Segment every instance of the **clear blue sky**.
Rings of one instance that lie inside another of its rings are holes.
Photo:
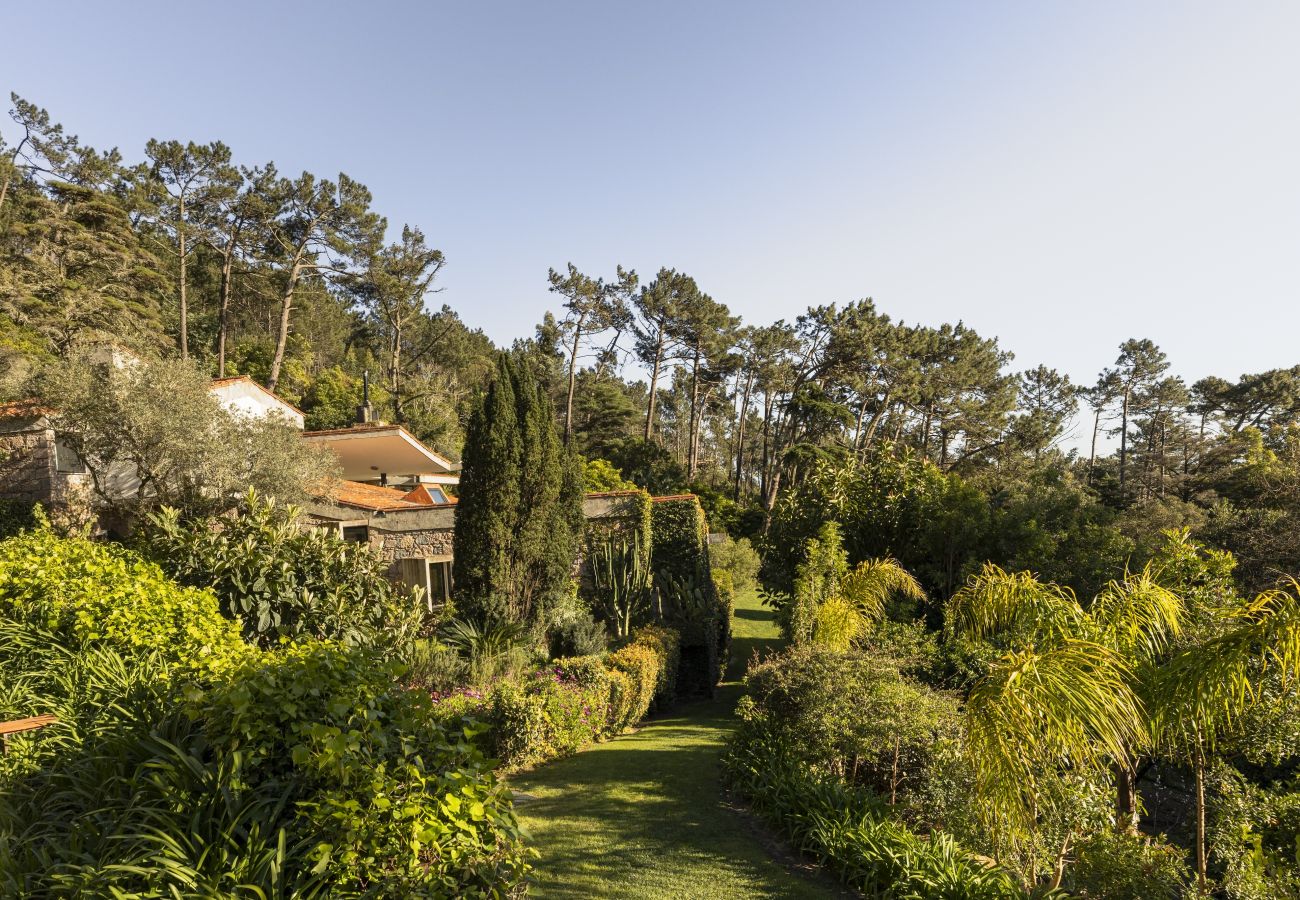
[[[792,317],[807,305],[870,296],[893,317],[935,324],[961,318],[1016,353],[1018,368],[1046,362],[1088,383],[1130,335],[1155,338],[1187,379],[1300,364],[1300,2],[1090,2],[1082,3],[397,3],[27,3],[6,9],[0,84],[42,105],[87,141],[138,158],[147,137],[226,141],[243,162],[275,161],[282,171],[346,172],[368,185],[391,225],[416,224],[449,256],[441,298],[499,342],[529,333],[549,304],[545,271],[568,261],[602,274],[621,263],[648,274],[663,264],[685,270],[750,323]]]

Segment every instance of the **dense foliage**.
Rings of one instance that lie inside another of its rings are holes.
[[[468,721],[437,723],[427,697],[396,687],[394,665],[364,650],[316,640],[264,652],[244,642],[209,591],[178,586],[131,551],[39,531],[0,543],[0,717],[55,713],[58,723],[14,739],[0,763],[0,883],[14,895],[221,895],[257,891],[266,896],[507,896],[523,882],[528,866],[505,792],[470,739],[476,727]]]
[[[463,614],[478,621],[507,620],[537,628],[568,590],[582,529],[581,478],[576,456],[559,441],[551,400],[525,360],[501,353],[495,377],[474,411],[468,429],[456,511],[454,579],[458,603]]]
[[[296,427],[282,418],[245,416],[225,408],[211,392],[209,378],[193,364],[180,360],[150,358],[119,366],[100,359],[97,353],[78,353],[42,368],[35,383],[41,402],[49,408],[53,428],[85,465],[98,506],[107,508],[123,521],[166,504],[195,515],[233,509],[249,489],[294,501],[336,470],[336,460],[303,442]]]
[[[679,689],[683,695],[712,692],[725,668],[730,639],[731,609],[725,597],[721,597],[713,578],[708,550],[708,532],[706,518],[697,497],[688,496],[659,498],[652,504],[652,545],[650,557],[660,619],[681,634],[682,669],[679,675]]]
[[[704,519],[762,552],[761,580],[798,651],[754,673],[752,716],[731,756],[733,780],[762,810],[861,889],[986,894],[1058,884],[1086,897],[1161,897],[1182,891],[1190,862],[1204,889],[1247,898],[1295,894],[1294,816],[1300,730],[1295,694],[1300,548],[1300,366],[1186,383],[1154,340],[1130,338],[1085,386],[1044,365],[1016,372],[1010,351],[967,324],[895,322],[869,299],[811,306],[791,320],[746,325],[689,274],[665,267],[646,277],[619,265],[606,277],[559,266],[545,280],[562,309],[506,355],[428,297],[448,260],[413,226],[391,236],[362,183],[241,164],[224,144],[150,140],[138,162],[93,149],[16,95],[0,154],[0,400],[43,394],[103,500],[122,509],[175,505],[190,515],[235,507],[247,486],[289,498],[320,468],[290,432],[222,415],[206,397],[205,376],[248,373],[303,408],[311,429],[348,425],[370,370],[381,413],[465,465],[457,527],[455,590],[465,621],[407,653],[411,680],[491,683],[497,746],[565,752],[612,723],[629,723],[678,680],[642,640],[602,658],[537,669],[542,656],[597,656],[641,625],[662,620],[680,630],[683,693],[710,689],[725,658],[729,591],[748,588],[755,562],[740,540],[705,550]],[[56,545],[22,544],[51,553],[50,570],[10,557],[27,593],[44,577],[109,584],[102,592],[49,592],[10,603],[6,664],[27,666],[6,698],[39,683],[76,726],[19,741],[9,767],[71,729],[76,761],[105,741],[94,783],[138,787],[148,816],[169,816],[140,772],[169,771],[179,796],[246,799],[242,755],[219,756],[220,733],[187,743],[214,708],[186,706],[196,719],[156,719],[186,681],[214,704],[232,667],[257,686],[277,666],[324,669],[323,683],[393,702],[364,651],[334,645],[250,652],[202,594],[174,588],[134,557],[109,555],[85,565]],[[365,561],[269,522],[190,525],[162,525],[159,557],[190,584],[212,586],[259,640],[311,634],[362,644],[404,629]],[[213,853],[176,890],[217,889],[216,866],[259,886],[299,866],[320,833],[280,848],[267,829],[288,807],[222,809],[200,804],[218,823],[193,830]],[[656,505],[654,528],[582,539],[578,506],[583,472],[589,488],[699,497]],[[506,820],[486,839],[448,879],[500,864],[510,885],[521,870]],[[96,861],[57,862],[40,837],[22,865],[48,879],[101,877]],[[90,343],[125,348],[147,360],[138,369],[96,370],[82,351]],[[372,861],[332,856],[315,878],[359,878]],[[189,873],[198,844],[151,851]],[[450,727],[452,769],[481,765]],[[73,820],[27,804],[38,832]],[[241,553],[235,534],[253,534],[278,554]],[[388,823],[347,839],[390,847]],[[121,607],[164,635],[188,635],[155,646]],[[948,841],[947,834],[1002,865],[988,870]],[[353,818],[382,817],[379,788]],[[337,664],[357,673],[348,687],[328,674]],[[931,756],[959,745],[961,756],[937,766]],[[1086,446],[1062,448],[1075,423]],[[19,508],[5,529],[34,522]]]
[[[270,647],[282,638],[304,636],[337,640],[348,645],[375,645],[404,649],[422,625],[423,600],[387,579],[386,566],[368,546],[344,542],[322,529],[304,529],[296,509],[277,505],[250,492],[238,512],[221,517],[183,519],[176,509],[166,508],[151,516],[137,538],[143,552],[179,583],[213,590],[224,613],[240,622],[246,639]]]
[[[899,816],[904,808],[918,821],[943,819],[921,802],[928,769],[961,760],[955,703],[902,680],[886,661],[804,649],[768,662],[751,671],[745,682],[750,691],[741,709],[744,722],[723,759],[730,783],[799,847],[836,871],[846,883],[872,897],[1022,897],[1018,882],[1007,873],[987,866],[941,831],[926,837],[911,829]]]
[[[486,724],[485,742],[493,754],[508,769],[517,769],[575,752],[587,744],[621,733],[655,710],[663,709],[673,701],[679,653],[678,635],[666,629],[649,626],[638,630],[624,646],[602,658],[595,656],[556,659],[517,678],[503,678],[482,690],[467,688],[435,693],[437,718],[453,722],[468,714]]]

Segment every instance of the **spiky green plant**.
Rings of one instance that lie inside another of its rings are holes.
[[[640,623],[652,606],[651,573],[646,563],[639,533],[613,536],[589,547],[587,566],[596,595],[606,621],[613,626],[616,636],[621,639],[629,636],[633,627]]]
[[[1054,767],[1096,768],[1109,763],[1116,771],[1119,824],[1134,829],[1137,809],[1133,774],[1138,756],[1153,750],[1190,764],[1197,780],[1196,865],[1202,888],[1206,885],[1204,780],[1208,762],[1235,721],[1256,702],[1262,675],[1272,669],[1288,682],[1300,677],[1300,583],[1259,595],[1253,601],[1212,611],[1213,629],[1205,635],[1183,637],[1190,613],[1188,598],[1162,583],[1160,573],[1150,567],[1107,584],[1086,612],[1068,589],[1038,581],[1030,572],[1010,573],[990,564],[950,600],[947,626],[953,634],[1000,639],[1009,650],[973,688],[966,708],[971,751],[981,775],[977,786],[989,799],[990,824],[1014,837],[1023,836],[1034,820],[1042,777]],[[1190,546],[1185,534],[1169,534],[1170,547],[1185,550]]]

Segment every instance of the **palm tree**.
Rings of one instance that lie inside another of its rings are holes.
[[[1233,726],[1259,699],[1259,688],[1269,670],[1274,671],[1287,683],[1300,676],[1300,584],[1290,578],[1286,589],[1266,591],[1238,609],[1225,611],[1219,633],[1178,650],[1154,674],[1149,710],[1154,744],[1160,751],[1191,766],[1195,777],[1196,823],[1195,858],[1199,887],[1205,892],[1207,861],[1205,780],[1208,764],[1232,735]]]
[[[828,594],[814,609],[811,642],[836,650],[845,651],[860,637],[886,617],[890,601],[897,599],[923,601],[926,595],[919,582],[894,558],[867,559],[836,579]]]
[[[842,652],[848,650],[856,640],[887,615],[890,601],[898,599],[920,602],[926,598],[925,591],[915,578],[894,558],[867,559],[851,569],[838,523],[828,521],[805,546],[805,560],[796,570],[793,594],[776,602],[786,636],[795,644],[812,643]]]
[[[1178,599],[1157,584],[1148,570],[1111,583],[1094,602],[1092,614],[1084,610],[1071,589],[1040,581],[1029,572],[1012,573],[988,563],[949,602],[947,614],[949,634],[982,639],[998,638],[1008,650],[972,688],[966,706],[969,751],[976,764],[976,788],[984,798],[989,827],[1016,844],[1023,842],[1039,818],[1047,779],[1066,766],[1078,771],[1133,773],[1139,752],[1150,743],[1147,717],[1136,687],[1134,664],[1142,658],[1134,651],[1157,652],[1180,627]],[[1051,886],[1059,886],[1073,834],[1067,834],[1057,854]]]
[[[1040,582],[1028,572],[1010,573],[989,564],[952,597],[948,609],[949,633],[987,639],[1000,638],[1008,650],[972,689],[966,707],[970,751],[978,770],[977,786],[997,820],[989,823],[1016,840],[1036,822],[1044,774],[1065,766],[1092,770],[1108,765],[1115,771],[1117,826],[1137,830],[1136,764],[1150,750],[1188,763],[1197,780],[1196,868],[1202,891],[1206,884],[1204,777],[1207,765],[1232,725],[1258,698],[1257,686],[1263,672],[1272,667],[1286,680],[1300,675],[1300,584],[1292,581],[1289,590],[1269,591],[1245,605],[1224,603],[1210,610],[1192,608],[1186,583],[1177,593],[1160,582],[1180,580],[1149,568],[1109,584],[1085,611],[1070,589]],[[1185,560],[1201,551],[1183,533],[1169,533],[1167,550]],[[1215,624],[1190,633],[1186,627],[1193,612]],[[1069,838],[1058,857],[1053,885],[1059,885]]]

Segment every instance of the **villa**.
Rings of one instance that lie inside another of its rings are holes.
[[[425,445],[401,425],[379,422],[367,398],[357,410],[355,425],[345,428],[306,432],[304,413],[246,375],[213,380],[210,391],[230,411],[249,416],[278,417],[301,431],[303,440],[331,451],[337,459],[341,477],[328,480],[321,494],[302,504],[307,526],[332,530],[341,540],[367,544],[388,563],[391,579],[420,588],[431,608],[450,599],[456,500],[460,466]],[[50,411],[29,400],[0,405],[0,499],[42,504],[57,518],[61,510],[93,503],[93,494],[85,465],[57,434]],[[583,509],[588,521],[614,523],[631,514],[625,507],[635,491],[587,495]]]

